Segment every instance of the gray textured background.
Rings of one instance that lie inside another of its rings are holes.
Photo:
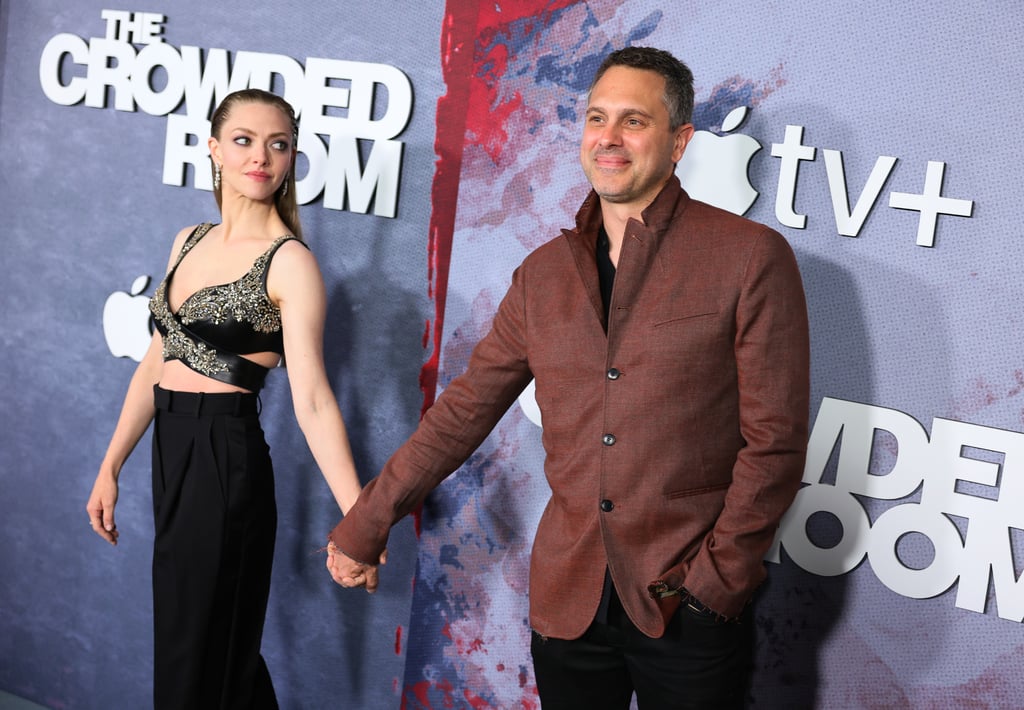
[[[781,230],[797,251],[811,308],[813,409],[826,397],[897,409],[930,430],[937,417],[1019,433],[1024,425],[1020,198],[1024,144],[1019,140],[1022,13],[1018,3],[749,3],[744,6],[597,0],[567,7],[484,38],[509,45],[511,62],[494,70],[495,97],[521,99],[499,161],[468,148],[461,177],[440,382],[455,375],[492,312],[513,268],[531,247],[568,225],[584,180],[574,160],[579,127],[571,117],[580,89],[571,81],[588,56],[637,36],[685,57],[697,76],[700,129],[738,102],[755,107],[743,130],[763,145],[750,166],[750,180],[761,193],[748,216]],[[147,707],[151,674],[149,576],[151,530],[148,437],[124,470],[118,518],[122,544],[111,551],[88,530],[84,506],[134,363],[109,355],[100,325],[104,300],[142,274],[159,274],[177,229],[217,215],[209,192],[161,184],[165,118],[105,109],[56,106],[41,93],[38,77],[40,52],[54,34],[101,35],[100,3],[14,0],[0,4],[0,204],[2,208],[0,482],[0,687],[53,708]],[[427,263],[436,102],[444,92],[439,52],[444,3],[182,3],[138,9],[166,13],[168,43],[391,64],[411,77],[415,104],[407,130],[397,219],[303,207],[302,220],[330,290],[328,370],[349,424],[360,471],[369,478],[412,429],[420,413],[424,323],[431,317]],[[451,682],[455,693],[505,687],[491,655],[461,653],[457,644],[479,633],[495,638],[525,617],[526,595],[495,554],[459,572],[435,552],[463,543],[444,518],[472,478],[442,490],[419,552],[409,520],[395,530],[384,584],[376,597],[340,592],[330,584],[316,550],[338,515],[293,420],[283,374],[276,372],[263,398],[265,423],[276,464],[281,523],[264,649],[284,708],[398,707],[402,685],[423,678]],[[759,609],[758,707],[1015,707],[1024,689],[1019,674],[1020,624],[997,616],[998,597],[991,593],[984,615],[956,607],[956,586],[932,599],[911,599],[883,586],[867,561],[845,576],[817,578],[784,557],[771,572]],[[842,150],[850,200],[854,203],[878,155],[899,159],[859,238],[836,234],[823,149]],[[887,207],[889,192],[921,192],[927,161],[945,161],[944,195],[975,201],[972,218],[940,217],[933,250],[914,246],[918,214]],[[530,480],[530,499],[517,509],[515,538],[525,546],[532,537],[529,507],[542,505],[537,432],[514,411],[499,438],[484,449],[508,460],[504,480]],[[770,153],[789,125],[800,125],[819,156],[801,167],[795,209],[809,217],[806,230],[781,227],[773,212],[780,161]],[[460,628],[440,627],[430,593],[460,609]],[[985,493],[1005,512],[1022,506],[994,487]],[[501,523],[508,501],[497,500],[501,510],[471,521],[482,528]],[[1008,457],[1002,476],[1019,476],[1023,444]],[[1020,576],[1023,523],[1009,533]],[[488,594],[500,599],[491,617],[478,606]],[[444,585],[428,590],[423,571],[437,572]],[[897,453],[883,441],[878,453],[883,465]],[[529,655],[510,633],[508,654]],[[514,695],[493,691],[495,708]],[[422,578],[412,590],[418,554]]]
[[[141,113],[52,104],[38,81],[40,54],[48,39],[64,31],[87,39],[104,34],[100,2],[3,2],[0,137],[7,165],[0,173],[4,253],[0,282],[3,408],[0,489],[9,512],[0,523],[0,687],[57,708],[142,708],[150,704],[151,655],[149,437],[144,438],[123,471],[117,518],[122,542],[112,550],[88,532],[84,506],[135,362],[109,354],[102,331],[102,308],[110,292],[129,289],[136,276],[163,274],[174,233],[187,224],[218,218],[211,192],[161,183],[166,119]],[[317,201],[301,209],[307,240],[318,257],[328,288],[327,369],[350,430],[359,471],[369,478],[415,425],[423,399],[417,380],[423,359],[423,322],[432,314],[427,295],[427,225],[433,157],[433,108],[440,91],[436,32],[443,7],[405,3],[402,23],[383,23],[376,3],[261,4],[182,2],[137,9],[167,14],[165,38],[170,45],[279,53],[304,63],[307,56],[391,64],[408,74],[415,94],[412,117],[400,140],[405,142],[398,213],[395,219],[324,209]],[[397,627],[407,623],[416,549],[411,523],[402,523],[391,542],[388,587],[375,596],[342,593],[330,582],[317,549],[340,515],[293,418],[285,373],[273,372],[263,396],[263,418],[276,468],[280,523],[264,648],[283,707],[326,708],[336,696],[355,707],[397,707],[395,680],[402,678],[403,653],[395,648]]]

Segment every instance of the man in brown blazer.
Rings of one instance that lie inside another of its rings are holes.
[[[552,493],[538,527],[531,560],[530,605],[535,673],[543,708],[627,708],[635,691],[640,708],[741,708],[752,646],[750,599],[766,574],[762,558],[800,484],[807,442],[809,351],[806,306],[795,256],[781,234],[688,197],[673,172],[692,134],[693,74],[666,51],[630,47],[608,55],[591,87],[579,155],[592,189],[577,215],[576,226],[532,252],[515,272],[489,332],[476,346],[465,373],[453,381],[330,536],[328,567],[341,586],[377,588],[377,561],[392,527],[477,448],[532,378],[542,416],[545,471]]]

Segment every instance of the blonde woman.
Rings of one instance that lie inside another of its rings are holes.
[[[119,470],[153,421],[153,502],[156,526],[153,561],[155,652],[154,704],[156,708],[277,708],[273,685],[259,650],[270,584],[276,525],[273,468],[259,420],[258,394],[268,370],[285,358],[296,417],[311,450],[343,514],[356,501],[360,488],[343,420],[325,373],[321,341],[326,308],[325,288],[316,260],[303,241],[295,194],[296,123],[292,106],[274,94],[251,88],[228,95],[213,114],[209,146],[221,223],[186,227],[174,240],[167,273],[150,303],[157,331],[130,383],[122,411],[86,507],[95,533],[116,546],[119,534],[114,519]]]

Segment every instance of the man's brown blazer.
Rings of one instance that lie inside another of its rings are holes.
[[[689,198],[674,176],[641,217],[626,224],[607,321],[600,294],[595,250],[601,215],[598,197],[591,192],[577,216],[577,225],[530,254],[515,272],[489,332],[475,348],[465,373],[452,381],[423,418],[416,432],[393,456],[330,537],[345,553],[358,560],[377,560],[393,523],[415,508],[434,487],[469,457],[533,378],[542,418],[545,471],[552,493],[537,530],[531,559],[530,620],[540,635],[569,639],[581,636],[595,616],[607,566],[627,614],[644,634],[660,636],[680,597],[653,600],[647,586],[656,581],[684,589],[720,615],[737,616],[765,576],[763,560],[781,518],[799,488],[806,449],[809,400],[809,349],[806,305],[796,260],[786,240],[774,230]]]

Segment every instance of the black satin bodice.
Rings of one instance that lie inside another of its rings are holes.
[[[176,261],[159,286],[149,304],[156,327],[163,337],[163,354],[165,361],[177,359],[201,374],[256,392],[262,387],[267,369],[241,356],[261,352],[284,353],[280,311],[267,294],[267,276],[273,255],[284,242],[298,239],[290,234],[279,237],[254,262],[248,272],[234,282],[206,287],[189,296],[175,313],[169,305],[169,286],[178,266],[187,253],[209,232],[213,225],[207,223],[200,226],[190,235]]]

